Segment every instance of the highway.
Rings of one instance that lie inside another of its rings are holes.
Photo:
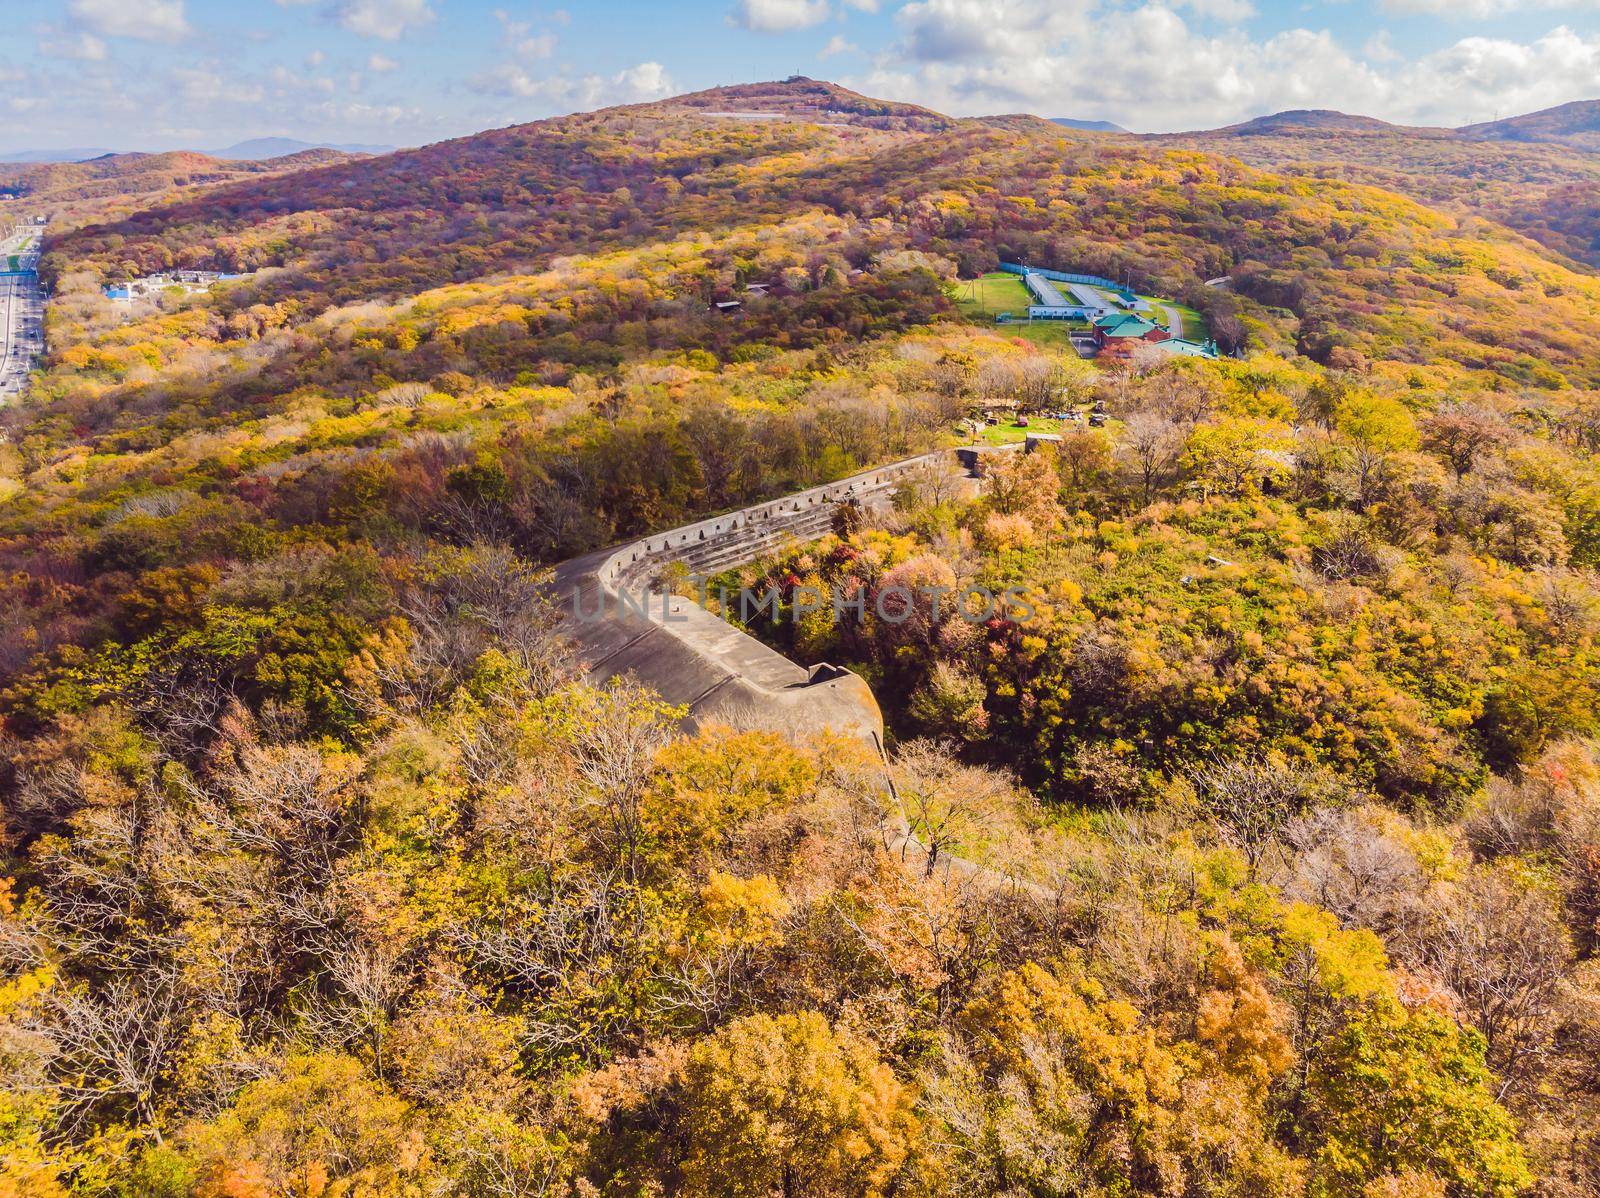
[[[37,270],[42,227],[29,224],[18,227],[0,243],[0,404],[7,403],[20,393],[36,358],[43,348],[42,333],[43,303],[38,281]]]

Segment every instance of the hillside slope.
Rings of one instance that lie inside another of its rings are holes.
[[[1591,153],[1600,153],[1600,100],[1574,102],[1530,114],[1462,127],[1458,132],[1467,137],[1483,140],[1561,144]]]
[[[108,271],[173,263],[236,270],[284,267],[237,300],[311,305],[410,295],[498,270],[538,271],[575,246],[622,248],[687,227],[714,231],[778,220],[815,208],[882,225],[889,240],[975,267],[1009,255],[1070,263],[1181,296],[1209,277],[1234,272],[1239,294],[1279,313],[1258,316],[1263,336],[1328,361],[1449,362],[1457,372],[1491,371],[1516,381],[1600,380],[1595,283],[1487,224],[1425,207],[1371,181],[1405,185],[1402,179],[1358,169],[1347,183],[1331,171],[1297,171],[1287,179],[1158,143],[1071,133],[1040,122],[950,121],[900,106],[871,104],[804,80],[694,96],[515,127],[392,155],[228,187],[69,237],[46,255],[46,269],[58,273],[69,258]],[[1502,161],[1508,180],[1542,169],[1565,184],[1581,173],[1566,150],[1519,148]],[[1416,145],[1406,134],[1341,130],[1329,135],[1370,148],[1374,162]],[[732,120],[713,115],[736,102],[776,116]],[[808,118],[854,104],[860,123]],[[1431,138],[1454,161],[1476,142]],[[1226,137],[1220,146],[1247,151],[1260,141]]]
[[[0,199],[16,210],[50,215],[55,220],[102,219],[192,189],[199,190],[232,181],[296,171],[347,160],[351,155],[325,149],[311,149],[270,160],[257,161],[225,160],[192,151],[110,154],[82,161],[0,165]]]
[[[1559,253],[1591,265],[1600,264],[1600,222],[1596,218],[1595,194],[1600,180],[1600,158],[1556,139],[1471,136],[1469,131],[1407,127],[1336,113],[1285,112],[1217,130],[1161,136],[1152,141],[1230,155],[1263,169],[1374,184],[1456,212],[1478,214],[1510,227]]]

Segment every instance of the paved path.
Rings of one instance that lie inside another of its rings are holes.
[[[1182,338],[1184,334],[1183,316],[1175,306],[1168,304],[1162,305],[1166,315],[1166,328],[1172,338]]]

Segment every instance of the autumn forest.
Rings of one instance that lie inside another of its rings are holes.
[[[45,212],[46,354],[20,399],[0,409],[0,1198],[1134,1198],[1580,1198],[1600,1191],[1600,156],[1583,141],[1509,141],[1302,114],[1190,136],[1080,132],[1031,117],[959,119],[797,78],[520,125],[377,158],[323,151],[251,166],[166,154],[0,174],[0,219]],[[880,508],[839,508],[826,534],[726,568],[723,585],[862,597],[794,620],[716,610],[797,663],[845,666],[869,683],[884,715],[886,756],[856,738],[748,724],[694,726],[645,684],[592,678],[550,592],[551,569],[600,548],[938,449],[1021,438],[1043,418],[1053,435],[987,458],[975,487],[911,473]],[[1065,328],[998,323],[968,297],[1004,261],[1100,275],[1184,309],[1216,359],[1143,348],[1097,358]],[[907,586],[1027,597],[977,622],[928,603],[891,622],[872,599]],[[113,300],[127,281],[182,270],[238,277]]]

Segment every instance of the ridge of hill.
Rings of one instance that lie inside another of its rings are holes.
[[[1600,183],[1600,158],[1558,141],[1514,140],[1469,136],[1457,130],[1400,126],[1342,113],[1280,113],[1218,130],[1154,136],[1152,142],[1228,155],[1262,169],[1314,178],[1338,178],[1395,191],[1459,215],[1480,216],[1500,223],[1567,257],[1593,266],[1600,265],[1600,205],[1595,186]]]
[[[239,161],[277,159],[301,154],[308,151],[332,151],[340,154],[377,156],[393,152],[398,147],[385,144],[311,142],[290,137],[276,136],[247,139],[220,149],[203,151],[209,156],[217,159]]]
[[[347,160],[352,156],[332,150],[312,149],[269,160],[221,160],[196,151],[140,152],[107,154],[83,161],[0,165],[0,203],[10,200],[32,211],[44,211],[57,221],[104,219],[159,199],[169,202],[186,189],[202,189],[238,180],[297,171]]]
[[[1519,116],[1461,127],[1457,132],[1472,139],[1540,143],[1554,143],[1589,152],[1600,152],[1600,100],[1577,101]]]
[[[774,117],[832,125],[849,125],[888,130],[938,131],[953,126],[955,119],[917,105],[868,97],[833,83],[793,75],[783,81],[715,87],[642,106],[666,109],[689,109],[727,118],[770,119]]]

